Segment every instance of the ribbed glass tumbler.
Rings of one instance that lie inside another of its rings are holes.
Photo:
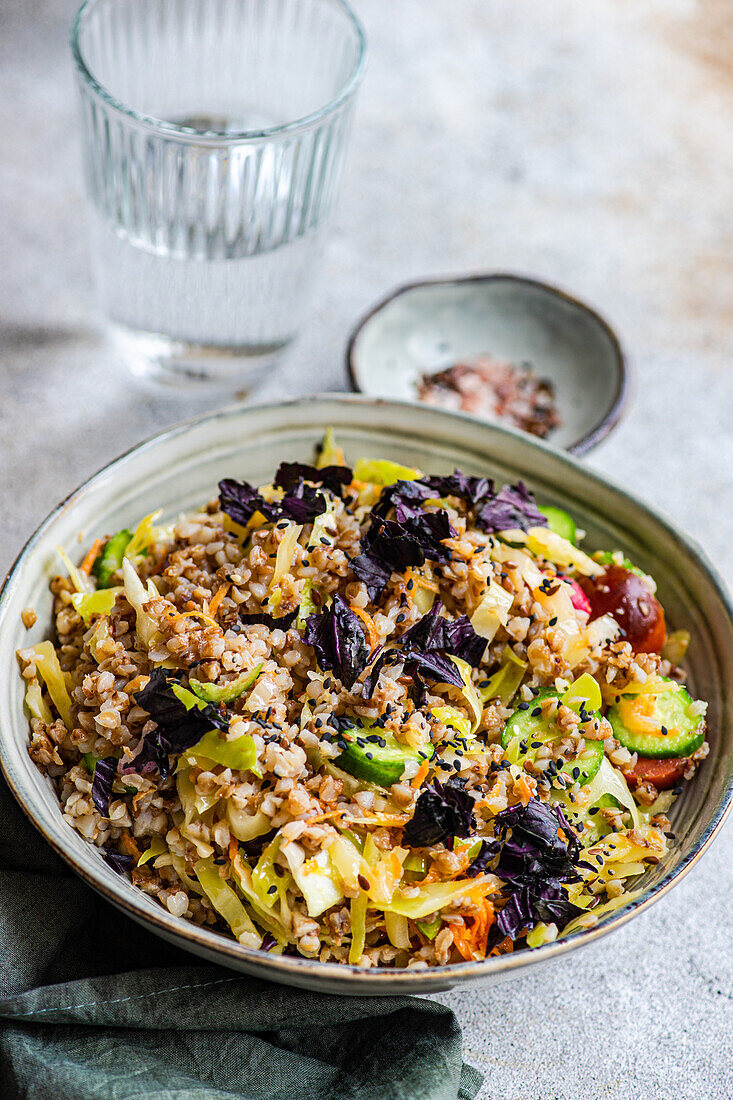
[[[71,36],[81,96],[85,167],[91,210],[93,259],[102,307],[136,370],[177,381],[201,379],[238,387],[271,363],[296,334],[304,318],[315,263],[339,186],[355,96],[363,70],[364,38],[360,24],[344,0],[88,0],[79,10]]]

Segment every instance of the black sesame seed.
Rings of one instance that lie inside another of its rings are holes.
[[[277,892],[277,886],[273,883],[268,889],[267,893],[271,895]]]
[[[525,711],[529,709],[529,703],[525,702],[520,702],[518,705],[517,709],[523,711]]]
[[[555,626],[557,622],[557,616],[553,616],[549,621],[549,626]]]

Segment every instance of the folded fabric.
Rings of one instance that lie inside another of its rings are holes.
[[[150,934],[111,907],[73,875],[24,818],[4,784],[0,785],[0,1096],[32,1100],[229,1100],[473,1100],[481,1084],[481,1074],[461,1062],[461,1031],[451,1010],[435,1002],[413,997],[335,997],[289,988],[196,962],[194,958]]]

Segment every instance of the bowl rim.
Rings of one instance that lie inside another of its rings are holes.
[[[360,336],[376,315],[398,298],[422,287],[439,286],[455,287],[465,284],[505,281],[524,284],[547,292],[584,313],[603,331],[612,345],[615,368],[615,386],[612,400],[601,420],[566,447],[557,448],[577,456],[582,456],[598,445],[614,428],[627,410],[631,394],[632,373],[628,358],[617,334],[607,319],[594,307],[557,285],[530,275],[509,271],[493,271],[459,276],[434,276],[402,283],[379,300],[363,314],[349,335],[345,355],[345,361],[348,378],[353,391],[375,397],[362,384],[357,348]],[[474,415],[463,413],[472,419],[491,426],[505,427]],[[423,402],[416,400],[410,403],[423,406]],[[525,436],[531,433],[521,432]]]
[[[190,944],[222,962],[281,983],[317,987],[329,993],[365,995],[425,993],[473,982],[486,982],[496,975],[509,976],[516,971],[541,964],[593,943],[621,927],[666,894],[696,864],[720,830],[733,805],[733,775],[693,849],[653,887],[646,889],[603,923],[541,947],[477,961],[459,963],[420,970],[369,969],[294,956],[275,956],[245,947],[216,931],[204,929],[167,912],[164,908],[147,910],[127,879],[120,878],[120,889],[113,889],[110,870],[100,858],[98,871],[90,871],[48,831],[42,814],[37,814],[13,779],[4,758],[0,720],[0,765],[6,782],[23,812],[54,850],[92,889],[151,931],[173,941],[184,950]],[[391,406],[411,410],[415,403],[348,393],[321,393],[247,406],[236,404],[189,418],[154,434],[114,458],[60,501],[27,539],[7,573],[0,590],[0,620],[5,617],[7,596],[19,569],[60,513],[73,505],[81,494],[126,460],[184,434],[203,423],[261,412],[275,413],[285,407],[315,407],[322,402],[369,407]],[[733,599],[724,581],[700,546],[662,513],[565,452],[514,428],[482,423],[487,432],[508,435],[582,473],[587,480],[614,491],[632,505],[643,510],[696,559],[733,625]],[[454,420],[458,430],[463,422],[477,423],[477,419],[464,413],[420,405],[429,419]],[[33,765],[28,755],[25,759],[29,774]]]

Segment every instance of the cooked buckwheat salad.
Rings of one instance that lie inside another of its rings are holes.
[[[673,800],[707,754],[705,703],[690,698],[679,665],[690,637],[682,628],[669,634],[653,581],[614,547],[589,554],[569,513],[538,505],[524,484],[502,486],[461,472],[434,477],[380,458],[362,458],[350,468],[329,431],[314,464],[283,463],[265,487],[227,478],[212,501],[165,527],[159,513],[96,540],[78,566],[60,549],[64,570],[53,579],[53,638],[18,651],[31,727],[30,756],[55,785],[64,817],[118,871],[180,918],[212,927],[253,949],[368,967],[439,966],[538,946],[592,924],[627,899],[637,876],[661,860],[674,840],[667,814]]]

